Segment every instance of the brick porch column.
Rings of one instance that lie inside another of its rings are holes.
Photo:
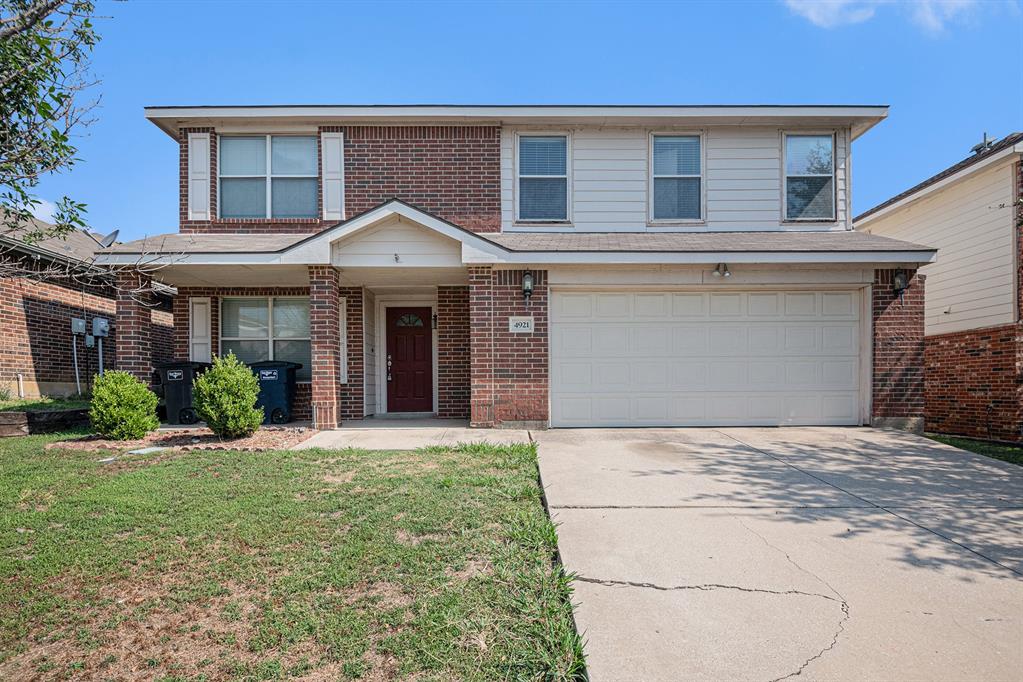
[[[335,428],[339,423],[340,414],[339,407],[340,370],[339,281],[337,272],[332,266],[314,265],[308,267],[309,277],[311,353],[312,363],[312,413],[314,428],[323,430]]]
[[[494,366],[493,329],[494,301],[492,266],[469,267],[469,312],[470,332],[469,336],[470,354],[470,425],[476,427],[489,427],[494,425]]]
[[[148,386],[151,382],[152,365],[151,340],[151,309],[147,304],[151,298],[151,278],[139,272],[121,271],[116,274],[116,309],[114,325],[114,335],[105,339],[103,343],[115,343],[115,368],[131,373]]]
[[[924,397],[924,276],[911,269],[904,270],[909,278],[908,287],[901,295],[895,293],[893,284],[896,270],[892,269],[875,270],[872,301],[873,343],[873,368],[871,424],[878,427],[922,432],[924,425],[925,402]]]

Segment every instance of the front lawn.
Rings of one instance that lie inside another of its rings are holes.
[[[1018,465],[1023,466],[1023,446],[1013,445],[953,436],[949,436],[929,433],[927,437],[942,443],[983,455]]]
[[[582,679],[581,642],[572,625],[569,581],[553,563],[556,530],[542,509],[534,446],[471,446],[415,452],[313,451],[260,453],[167,451],[100,464],[103,454],[42,449],[54,435],[0,441],[0,679],[52,678],[200,680],[311,677],[317,679],[421,680]]]

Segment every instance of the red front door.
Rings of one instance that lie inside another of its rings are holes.
[[[433,388],[432,381],[433,369],[431,308],[388,307],[386,328],[387,342],[386,373],[387,407],[388,412],[433,412]]]

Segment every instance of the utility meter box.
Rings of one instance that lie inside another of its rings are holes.
[[[109,319],[97,317],[93,319],[93,326],[92,335],[100,338],[108,336],[109,330]]]
[[[86,335],[86,323],[85,319],[79,318],[71,318],[71,328],[72,334],[77,335]]]
[[[88,334],[85,337],[85,344],[86,348],[91,348],[95,347],[95,336]]]

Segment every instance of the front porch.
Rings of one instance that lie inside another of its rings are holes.
[[[475,264],[467,249],[480,238],[400,204],[345,223],[344,229],[312,235],[245,236],[190,236],[180,245],[159,244],[161,254],[187,250],[160,268],[160,279],[176,287],[174,359],[209,362],[213,356],[234,352],[242,361],[289,360],[300,363],[293,418],[312,421],[316,429],[331,429],[376,416],[413,416],[468,420],[472,426],[547,426],[547,366],[546,279],[543,272],[534,272],[534,294],[528,303],[522,295],[523,269],[501,270],[490,263]],[[118,309],[118,319],[143,343],[148,334],[144,306],[126,299]],[[494,321],[495,314],[534,317],[534,330],[507,338]],[[147,380],[150,368],[132,360],[130,346],[118,346],[119,365]]]

